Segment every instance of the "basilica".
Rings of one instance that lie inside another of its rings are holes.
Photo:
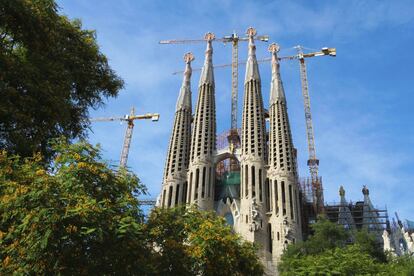
[[[215,86],[213,64],[213,49],[212,42],[214,35],[210,33],[205,36],[207,45],[204,63],[198,85],[197,99],[194,116],[192,106],[191,77],[192,72],[191,63],[194,58],[191,52],[185,55],[185,71],[176,106],[174,122],[166,160],[162,188],[158,204],[162,207],[170,208],[179,205],[195,205],[204,210],[214,210],[220,215],[224,216],[233,229],[246,239],[259,245],[260,249],[259,255],[268,269],[273,270],[287,244],[296,242],[302,239],[299,188],[296,160],[296,151],[293,144],[287,109],[286,97],[281,78],[278,54],[279,48],[277,44],[270,44],[269,49],[271,56],[271,81],[269,111],[264,109],[259,68],[256,57],[256,48],[254,39],[255,31],[252,27],[247,30],[248,38],[248,54],[244,82],[244,95],[241,130],[237,133],[239,143],[235,143],[233,138],[225,147],[217,148],[216,121]],[[268,131],[265,124],[266,111],[269,122]]]

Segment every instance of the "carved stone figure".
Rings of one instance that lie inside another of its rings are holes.
[[[249,230],[252,232],[257,231],[261,228],[260,218],[260,214],[258,208],[259,206],[256,201],[256,198],[253,198],[252,201],[250,209],[251,222]]]
[[[285,217],[283,223],[283,230],[284,236],[286,240],[291,241],[293,237],[292,237],[293,235],[292,230],[289,224],[287,217]]]

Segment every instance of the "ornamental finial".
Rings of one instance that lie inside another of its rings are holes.
[[[250,37],[251,37],[255,36],[257,32],[253,27],[249,27],[246,32],[246,34]]]
[[[369,195],[369,190],[364,184],[363,186],[362,193],[365,195]]]
[[[341,197],[345,196],[345,191],[342,185],[341,185],[339,190],[339,194]]]
[[[191,60],[192,62],[195,58],[194,55],[190,52],[189,52],[184,55],[184,59],[185,63],[191,63]]]
[[[268,50],[268,51],[272,53],[276,53],[279,52],[280,48],[280,47],[277,43],[273,43],[269,45]]]
[[[210,32],[208,32],[207,34],[206,32],[204,39],[208,41],[211,41],[215,39],[215,37],[214,33]]]

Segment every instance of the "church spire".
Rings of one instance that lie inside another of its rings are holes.
[[[272,65],[271,70],[272,75],[271,76],[271,82],[270,101],[270,105],[274,104],[278,100],[284,100],[285,102],[285,96],[284,89],[280,74],[280,68],[279,59],[277,53],[279,52],[280,48],[278,44],[274,43],[272,43],[269,47],[269,51],[272,55],[271,64]]]
[[[256,80],[260,81],[260,77],[257,60],[256,57],[256,47],[254,43],[254,36],[256,35],[256,31],[253,27],[249,27],[246,33],[247,34],[249,38],[248,51],[248,57],[247,61],[245,79],[245,83],[246,83],[251,80]]]
[[[192,73],[191,63],[194,59],[194,55],[190,52],[185,54],[184,59],[186,65],[182,84],[177,102],[176,107],[176,112],[180,109],[187,109],[191,111],[191,83],[190,81]]]
[[[249,28],[246,33],[249,37],[249,46],[244,87],[244,100],[242,116],[241,143],[241,162],[240,160],[242,178],[241,183],[241,189],[240,212],[244,219],[240,223],[240,232],[246,234],[245,239],[264,245],[268,244],[265,240],[267,228],[264,208],[266,199],[265,193],[266,163],[266,133],[263,102],[261,91],[261,84],[257,62],[255,53],[254,36],[256,32],[253,28]],[[261,216],[252,215],[255,211],[260,212]]]
[[[355,229],[355,223],[351,212],[348,206],[348,204],[345,197],[345,191],[343,187],[344,186],[340,186],[339,192],[340,198],[340,203],[338,217],[338,223],[347,229]]]
[[[214,82],[214,77],[212,59],[213,50],[212,46],[212,42],[215,38],[214,34],[209,32],[205,35],[205,39],[207,42],[207,46],[205,54],[205,59],[200,78],[199,85],[200,86],[204,84],[213,84]]]
[[[191,61],[195,59],[192,53],[188,53],[183,57],[186,64],[183,81],[179,94],[177,102],[173,127],[169,144],[168,152],[165,166],[161,199],[161,207],[172,207],[186,203],[188,185],[187,178],[187,172],[189,161],[191,134],[192,104],[191,106],[191,86],[190,82],[191,74]]]
[[[215,179],[214,166],[214,153],[216,149],[216,134],[215,91],[214,76],[213,72],[212,57],[213,50],[212,45],[214,38],[214,34],[208,32],[205,37],[207,43],[207,47],[204,65],[201,73],[198,90],[198,97],[193,124],[191,141],[190,162],[188,172],[189,186],[187,200],[190,204],[195,204],[202,209],[209,209],[213,208],[214,198],[214,183]]]
[[[295,150],[293,144],[289,121],[285,96],[280,73],[280,67],[277,55],[279,48],[277,44],[273,44],[268,48],[272,55],[272,64],[271,62],[272,75],[270,95],[269,116],[269,138],[268,147],[269,151],[268,158],[268,164],[269,168],[267,172],[269,180],[269,189],[274,196],[271,200],[271,217],[268,219],[272,226],[273,232],[281,232],[286,231],[279,225],[285,225],[284,228],[288,227],[291,232],[291,236],[284,236],[280,239],[273,239],[273,246],[275,250],[273,257],[275,262],[278,262],[280,256],[287,244],[293,243],[301,239],[301,232],[299,194],[297,179]]]

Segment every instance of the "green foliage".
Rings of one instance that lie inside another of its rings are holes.
[[[306,255],[299,258],[293,258],[291,259],[283,258],[283,262],[280,266],[281,275],[342,275],[376,275],[380,270],[380,268],[369,255],[362,251],[358,245],[353,245],[340,248],[338,247],[333,249],[329,249],[317,254]]]
[[[290,245],[282,256],[281,261],[278,267],[281,275],[332,275],[398,275],[405,276],[414,275],[414,260],[409,256],[388,258],[388,260],[381,247],[376,241],[374,237],[365,230],[357,231],[354,235],[355,242],[350,246],[347,242],[349,239],[349,235],[342,226],[330,222],[326,219],[322,218],[313,226],[314,234],[306,241],[299,243]]]
[[[252,244],[244,241],[226,225],[224,219],[212,213],[183,208],[169,209],[154,209],[146,222],[136,197],[147,191],[137,177],[124,170],[116,172],[101,158],[100,150],[85,142],[70,145],[62,139],[52,144],[52,149],[56,152],[56,156],[52,161],[48,171],[44,169],[41,155],[23,159],[19,156],[11,155],[4,151],[0,151],[0,245],[0,275],[7,275],[15,273],[21,275],[53,275],[58,274],[83,275],[262,275],[263,269]]]
[[[367,230],[366,229],[362,229],[362,230],[356,232],[355,235],[355,243],[359,245],[361,247],[362,251],[367,253],[368,254],[377,261],[381,262],[385,262],[387,261],[387,257],[380,243],[378,243],[373,235],[369,234]]]
[[[0,269],[0,274],[5,275],[15,272],[19,274],[70,274],[74,275],[124,273],[145,272],[149,269],[146,261],[150,250],[145,243],[145,238],[142,230],[143,215],[139,208],[136,196],[146,191],[137,178],[123,170],[117,174],[102,161],[99,150],[84,142],[73,145],[57,142],[52,148],[58,153],[49,172],[45,171],[41,164],[40,155],[22,160],[16,156],[9,156],[4,150],[0,155],[0,214],[0,258],[3,264]]]
[[[158,271],[163,275],[263,275],[263,268],[257,256],[255,247],[249,242],[243,241],[241,237],[232,232],[231,228],[225,224],[224,218],[218,216],[212,212],[205,212],[197,210],[193,208],[187,210],[183,207],[172,209],[157,209],[152,212],[149,218],[147,225],[151,240],[157,245],[159,255],[156,262]]]
[[[88,109],[102,106],[104,98],[116,96],[123,85],[122,81],[109,66],[107,59],[99,50],[96,40],[95,31],[83,30],[79,20],[70,21],[67,17],[58,14],[58,7],[53,0],[0,0],[0,148],[5,149],[10,153],[28,157],[32,156],[36,152],[41,152],[44,157],[49,160],[53,152],[47,141],[51,138],[56,138],[63,135],[71,139],[84,136],[85,130],[88,126]]]
[[[300,242],[296,244],[290,245],[284,254],[284,258],[288,258],[296,256],[301,256],[321,253],[338,247],[342,247],[346,245],[347,240],[349,239],[349,235],[344,228],[332,223],[328,220],[324,218],[320,218],[317,223],[312,226],[314,233],[308,240],[304,242]]]
[[[388,275],[409,276],[414,276],[414,261],[413,256],[403,255],[405,256],[397,257],[391,257],[388,263],[383,265],[383,271],[381,275],[388,276]]]

